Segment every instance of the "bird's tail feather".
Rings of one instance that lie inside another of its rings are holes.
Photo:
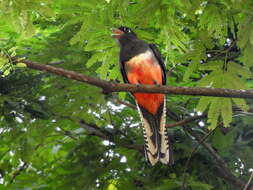
[[[173,160],[171,148],[169,141],[165,124],[166,118],[166,111],[165,100],[164,102],[159,108],[156,115],[153,115],[146,110],[145,108],[137,106],[143,123],[143,127],[145,144],[145,156],[148,161],[151,165],[155,165],[158,161],[162,162],[164,164],[173,164]]]

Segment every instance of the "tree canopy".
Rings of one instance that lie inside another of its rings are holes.
[[[0,159],[0,190],[18,189],[65,190],[96,189],[119,190],[175,190],[179,189],[200,190],[235,190],[239,189],[252,190],[253,172],[253,110],[252,101],[253,31],[253,0],[247,0],[90,0],[77,0],[73,1],[63,0],[0,0]],[[119,47],[111,35],[111,27],[128,26],[143,40],[157,45],[164,59],[168,74],[167,80],[169,87],[154,87],[153,90],[161,90],[167,94],[167,125],[173,148],[175,162],[173,166],[158,164],[151,168],[145,161],[143,150],[143,138],[141,122],[132,97],[128,92],[138,87],[113,90],[109,86],[118,83],[123,83],[119,70]],[[195,89],[194,93],[175,93],[175,89]],[[213,88],[219,95],[200,93],[201,89],[209,92]],[[105,87],[89,82],[90,79],[106,83]]]

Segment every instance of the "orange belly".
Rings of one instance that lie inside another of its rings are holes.
[[[136,98],[138,105],[139,105],[145,108],[146,110],[154,115],[156,114],[158,109],[160,106],[164,101],[164,94],[156,94],[140,93],[134,93],[134,97]]]
[[[156,61],[151,58],[142,59],[140,58],[134,58],[132,59],[126,63],[126,68],[128,80],[131,84],[145,84],[149,85],[162,84],[162,70],[159,64],[155,62]],[[135,93],[133,94],[136,99],[138,104],[154,115],[156,114],[158,109],[163,102],[165,97],[164,94],[139,93]]]

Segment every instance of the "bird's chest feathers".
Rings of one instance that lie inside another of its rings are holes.
[[[132,58],[128,61],[125,63],[125,67],[128,79],[130,83],[135,84],[139,83],[140,84],[150,84],[148,85],[157,84],[162,84],[162,71],[160,66],[154,56],[152,52],[148,51],[145,51],[147,52],[138,55]]]

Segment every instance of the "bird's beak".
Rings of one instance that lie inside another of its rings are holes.
[[[124,32],[116,28],[112,28],[112,37],[118,39],[122,36],[121,35],[125,34],[124,33]]]

